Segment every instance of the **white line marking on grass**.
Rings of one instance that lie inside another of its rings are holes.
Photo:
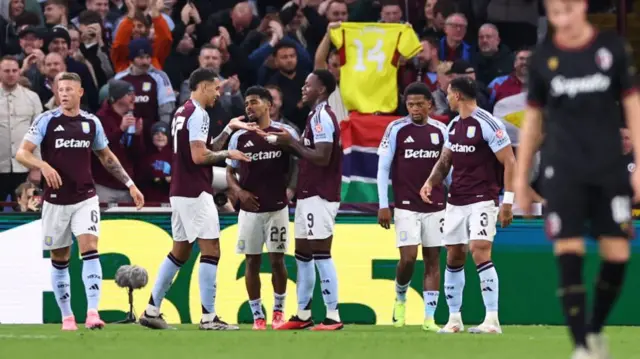
[[[51,335],[24,335],[4,334],[0,334],[0,339],[43,339],[47,340],[56,338],[59,336]]]

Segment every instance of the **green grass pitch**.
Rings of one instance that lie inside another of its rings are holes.
[[[89,331],[83,328],[77,332],[69,333],[61,332],[58,325],[0,325],[0,358],[124,359],[128,358],[145,359],[254,358],[262,359],[273,358],[315,359],[320,358],[406,359],[410,358],[431,359],[566,359],[571,355],[567,330],[562,327],[530,326],[505,326],[503,335],[473,335],[469,334],[443,335],[422,332],[419,327],[396,328],[381,326],[362,326],[352,325],[339,332],[278,332],[270,330],[263,332],[254,332],[247,326],[242,326],[239,332],[202,332],[194,325],[180,325],[176,330],[153,331],[134,325],[108,325],[103,331]],[[620,359],[640,359],[640,327],[613,327],[607,329],[613,357]]]

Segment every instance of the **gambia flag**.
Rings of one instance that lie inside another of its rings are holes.
[[[344,157],[343,162],[342,187],[341,194],[342,203],[372,203],[377,207],[378,202],[376,178],[377,174],[378,159],[377,150],[388,124],[401,116],[386,116],[366,115],[351,113],[347,119],[340,122],[341,138]],[[391,202],[393,197],[391,188],[389,192]]]

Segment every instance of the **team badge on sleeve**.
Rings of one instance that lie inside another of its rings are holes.
[[[315,126],[314,128],[317,133],[318,131],[318,133],[322,132],[323,128],[320,122],[318,122]]]
[[[81,123],[83,133],[88,134],[90,133],[90,127],[88,122],[82,122],[82,125]]]
[[[437,145],[440,143],[440,139],[438,134],[436,133],[431,133],[430,136],[432,144]]]
[[[496,132],[496,136],[498,139],[502,139],[504,136],[504,131],[503,131],[500,129],[499,128]]]
[[[471,126],[467,128],[467,138],[473,138],[475,136],[476,132],[476,128],[475,126]]]

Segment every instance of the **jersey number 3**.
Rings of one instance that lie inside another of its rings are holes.
[[[173,138],[173,145],[174,153],[177,153],[178,136],[177,135],[178,131],[183,129],[185,120],[185,116],[177,116],[174,121],[173,121],[171,134]]]
[[[377,63],[377,71],[379,72],[383,71],[386,58],[386,54],[382,51],[383,41],[380,39],[377,40],[376,45],[372,48],[367,50],[366,49],[362,41],[358,39],[354,39],[353,42],[357,49],[356,56],[357,56],[356,63],[354,66],[355,71],[361,72],[366,71],[366,68],[364,54],[366,50],[366,56],[366,61],[371,62]]]

